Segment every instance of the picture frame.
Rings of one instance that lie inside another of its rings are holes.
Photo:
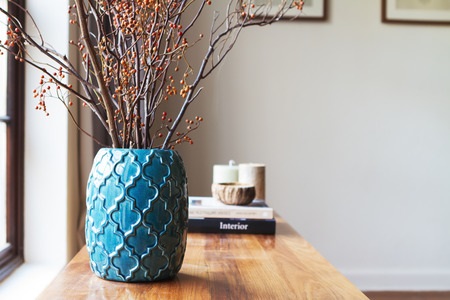
[[[382,0],[382,22],[387,23],[399,23],[422,24],[450,25],[450,0]]]
[[[303,8],[301,12],[294,9],[292,9],[283,17],[286,19],[296,18],[296,20],[304,20],[319,21],[323,21],[327,19],[328,5],[328,0],[303,0],[304,2]],[[282,0],[271,0],[272,4],[272,8],[268,14],[270,16],[277,11],[278,5],[281,4]],[[266,4],[267,0],[258,0]],[[254,1],[257,3],[259,1]]]

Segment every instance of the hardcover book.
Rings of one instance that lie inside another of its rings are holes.
[[[253,200],[253,202],[248,205],[241,206],[239,205],[227,205],[216,199],[211,197],[189,197],[189,218],[223,218],[246,219],[274,219],[273,209],[266,204],[263,200]]]
[[[188,232],[193,233],[225,233],[248,234],[275,234],[276,226],[276,222],[274,218],[270,219],[241,219],[219,218],[202,218],[198,219],[194,218],[190,218],[188,222]]]

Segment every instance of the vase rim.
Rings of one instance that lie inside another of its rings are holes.
[[[172,149],[151,148],[124,148],[116,147],[118,148],[110,147],[103,147],[99,149],[101,150],[102,149],[107,150],[111,150],[128,151],[165,151],[171,152],[175,151],[176,153],[176,150]]]

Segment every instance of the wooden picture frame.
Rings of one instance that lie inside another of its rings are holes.
[[[292,8],[283,18],[286,19],[296,18],[296,20],[304,20],[319,21],[323,21],[327,19],[327,13],[328,9],[327,4],[328,0],[303,0],[304,2],[303,10],[300,12]],[[281,5],[282,0],[271,0],[272,4],[272,9],[268,13],[269,16],[273,15],[277,10],[280,3]],[[266,0],[259,0],[261,4],[269,2]],[[258,1],[255,2],[258,4]]]
[[[382,0],[382,22],[387,23],[399,23],[422,24],[427,24],[450,25],[450,0]]]

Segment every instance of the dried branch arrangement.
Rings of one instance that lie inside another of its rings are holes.
[[[186,120],[186,112],[190,104],[196,100],[202,90],[201,82],[222,63],[235,44],[242,30],[247,27],[268,25],[278,21],[292,8],[301,11],[304,1],[284,0],[277,4],[275,14],[270,0],[229,0],[225,11],[211,11],[211,0],[76,0],[68,9],[72,26],[77,26],[78,40],[70,41],[71,46],[76,47],[81,57],[81,65],[74,64],[66,54],[57,52],[47,44],[31,14],[13,0],[8,0],[9,5],[15,6],[37,30],[37,34],[31,34],[17,18],[6,10],[0,7],[0,12],[7,16],[7,40],[0,42],[0,54],[7,53],[14,55],[17,60],[28,64],[43,72],[34,94],[38,102],[36,108],[48,114],[46,104],[47,98],[56,98],[62,101],[69,111],[73,101],[79,101],[93,111],[108,132],[111,139],[111,146],[117,148],[155,148],[172,149],[178,144],[185,142],[193,143],[189,135],[204,120],[201,116]],[[195,34],[199,17],[209,11],[213,18],[209,32]],[[34,48],[52,62],[43,63],[30,54],[29,48]],[[166,102],[177,107],[178,114],[171,118],[163,108]],[[188,53],[194,52],[202,57],[201,64],[191,65]],[[80,85],[81,90],[67,83],[67,76],[75,78]]]

